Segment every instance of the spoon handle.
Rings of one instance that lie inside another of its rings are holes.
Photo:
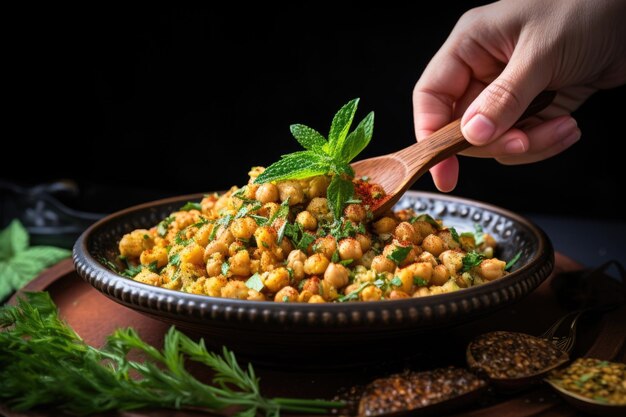
[[[447,158],[456,154],[472,146],[463,136],[460,125],[461,119],[457,119],[432,134],[423,140],[399,152],[402,156],[409,164],[409,170],[415,178],[424,174],[428,169]],[[544,91],[537,96],[530,104],[519,120],[522,120],[537,113],[547,107],[552,101],[556,95],[556,91]]]

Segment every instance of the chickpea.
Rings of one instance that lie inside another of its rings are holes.
[[[287,269],[283,267],[280,267],[268,272],[263,282],[265,286],[270,293],[277,293],[281,289],[289,285],[290,281],[289,273]]]
[[[255,167],[251,167],[250,171],[248,172],[249,178],[249,183],[253,183],[259,175],[265,171],[265,168],[261,166],[253,166]]]
[[[312,178],[309,184],[309,191],[308,189],[309,198],[312,199],[318,197],[326,197],[326,191],[329,185],[329,181],[328,177],[321,175],[323,176],[317,176]]]
[[[219,228],[222,230],[218,230],[216,240],[223,243],[227,246],[228,246],[236,240],[229,229],[224,229],[221,227]]]
[[[359,204],[348,204],[344,210],[344,214],[347,219],[353,222],[358,223],[362,222],[365,220],[367,213],[365,207]]]
[[[183,249],[180,253],[180,261],[183,262],[191,263],[195,265],[199,265],[204,266],[204,255],[205,249],[201,246],[196,243],[191,243]]]
[[[320,279],[316,276],[314,276],[304,281],[304,283],[303,288],[302,286],[303,291],[307,291],[314,295],[316,295],[320,293],[320,287],[321,283]]]
[[[215,194],[206,195],[201,201],[201,209],[202,213],[208,215],[212,214],[213,210],[213,209],[218,198],[217,194],[213,193]]]
[[[340,241],[338,247],[339,255],[342,260],[352,259],[356,261],[360,260],[363,255],[362,247],[358,240],[351,238],[345,238]]]
[[[423,249],[429,252],[436,257],[437,257],[446,249],[443,240],[439,237],[433,234],[430,234],[423,239],[422,245]]]
[[[484,244],[485,246],[490,248],[495,249],[497,245],[497,243],[494,237],[491,235],[487,233],[485,233],[484,236]]]
[[[306,290],[304,290],[299,294],[298,298],[298,302],[302,302],[304,303],[308,302],[313,295],[310,291]]]
[[[338,296],[338,292],[336,288],[330,284],[325,280],[321,280],[319,290],[320,290],[319,295],[321,295],[326,301],[330,301],[335,300]]]
[[[372,250],[367,250],[363,255],[361,259],[360,259],[358,263],[368,269],[370,269],[373,260],[377,253]]]
[[[204,293],[210,296],[216,297],[220,297],[222,288],[225,287],[228,281],[222,274],[218,276],[214,276],[207,279],[204,283]]]
[[[445,245],[446,246],[450,249],[456,249],[460,247],[460,244],[456,241],[454,239],[450,230],[448,229],[442,229],[444,230],[440,230],[435,234],[442,239]]]
[[[280,205],[276,203],[271,202],[265,204],[258,210],[258,214],[265,217],[270,218],[272,218],[280,208]]]
[[[431,263],[433,267],[437,266],[439,264],[438,263],[435,257],[430,252],[424,251],[418,257],[416,261],[419,262],[426,262]]]
[[[261,252],[260,262],[259,265],[259,269],[264,272],[273,270],[277,261],[274,255],[270,252],[266,250],[265,250]]]
[[[329,209],[327,203],[327,199],[320,197],[314,197],[309,203],[306,210],[319,220],[325,218],[329,215]]]
[[[392,290],[390,294],[389,295],[389,299],[393,300],[396,299],[401,299],[410,298],[410,297],[406,292],[399,290]]]
[[[219,253],[225,256],[229,254],[228,246],[223,242],[217,241],[213,241],[208,244],[204,252],[204,259],[205,263],[214,253]]]
[[[471,286],[473,280],[471,275],[469,272],[465,272],[461,274],[458,274],[455,276],[453,281],[457,284],[458,287],[463,288],[467,288]]]
[[[456,272],[460,271],[463,266],[463,259],[465,255],[464,253],[457,250],[446,250],[440,254],[439,258],[453,276]]]
[[[294,250],[289,253],[287,260],[288,259],[289,264],[297,261],[304,262],[307,257],[305,253],[300,250]]]
[[[162,277],[156,273],[149,270],[150,269],[143,268],[133,279],[138,282],[150,285],[157,286],[161,286],[163,282]]]
[[[250,275],[250,259],[248,251],[244,250],[237,252],[234,256],[229,257],[229,274],[240,276],[246,276]]]
[[[309,298],[308,303],[324,303],[326,302],[323,297],[322,297],[319,295],[313,295]]]
[[[274,302],[297,302],[299,295],[298,291],[294,288],[290,286],[286,286],[279,290],[276,294],[274,298]]]
[[[466,234],[468,235],[461,235],[459,238],[460,244],[463,249],[467,251],[469,251],[474,250],[476,246],[475,243],[475,239],[473,235]]]
[[[164,266],[168,263],[168,258],[167,249],[163,247],[156,246],[152,248],[144,250],[141,254],[140,259],[140,263],[143,265],[148,265],[156,261],[156,265],[159,269]]]
[[[337,289],[342,288],[348,284],[349,272],[347,268],[340,264],[334,263],[330,263],[324,273],[324,281],[331,285]]]
[[[259,201],[264,204],[266,203],[275,202],[279,199],[279,192],[277,186],[271,183],[265,183],[260,185],[255,194],[255,199]]]
[[[284,181],[277,184],[279,195],[280,200],[284,202],[289,198],[289,206],[291,206],[302,203],[304,200],[304,194],[302,188],[298,182],[294,181]]]
[[[248,239],[252,237],[257,228],[257,224],[253,218],[249,217],[242,217],[234,220],[230,226],[230,230],[233,236],[237,239]]]
[[[306,256],[303,252],[299,250],[295,250],[290,252],[287,259],[287,267],[292,269],[293,279],[297,282],[301,281],[305,277],[304,268],[304,261],[306,260]]]
[[[206,271],[209,277],[213,277],[217,276],[221,274],[221,270],[224,259],[224,255],[220,253],[213,253],[206,261]]]
[[[120,255],[130,259],[139,258],[143,250],[152,248],[154,246],[154,242],[148,230],[142,229],[137,229],[130,233],[123,236],[119,244]]]
[[[397,223],[393,218],[389,217],[384,217],[373,223],[374,232],[379,235],[384,234],[391,234],[396,227]]]
[[[381,299],[382,295],[382,290],[373,285],[369,286],[368,286],[361,291],[360,295],[360,299],[363,301],[376,301]]]
[[[414,229],[418,232],[420,236],[417,243],[419,243],[427,236],[436,232],[434,228],[431,224],[425,221],[416,221],[413,225]]]
[[[448,269],[445,265],[438,265],[433,268],[431,282],[432,285],[440,286],[446,283],[450,277],[450,273]]]
[[[504,275],[505,262],[497,259],[484,259],[480,264],[478,270],[478,274],[483,278],[490,281],[500,278]]]
[[[414,262],[417,258],[418,252],[421,253],[421,248],[411,245],[409,251],[404,258],[399,264],[401,266],[406,266]],[[386,245],[383,251],[382,255],[388,258],[398,249],[404,249],[408,247],[396,240],[393,243]]]
[[[319,253],[324,255],[327,259],[331,259],[333,255],[337,249],[337,243],[334,237],[330,236],[323,237],[316,239],[312,247],[315,253]]]
[[[249,288],[245,284],[245,283],[241,281],[234,280],[228,282],[221,290],[221,296],[225,298],[231,298],[243,300],[247,299],[248,297]]]
[[[246,250],[245,244],[240,241],[236,241],[229,245],[228,250],[228,256],[233,256],[238,252],[242,250]]]
[[[418,297],[427,296],[431,294],[431,291],[426,287],[420,287],[413,293],[412,297],[416,298]],[[434,287],[437,288],[439,287]]]
[[[381,255],[376,255],[372,260],[371,269],[379,273],[384,272],[392,272],[396,269],[396,264],[385,256]]]
[[[304,263],[304,272],[309,275],[322,275],[325,271],[329,264],[329,260],[323,254],[317,253],[307,258],[307,259]]]
[[[367,235],[358,233],[355,237],[355,238],[359,243],[361,247],[362,253],[364,253],[368,251],[371,247],[372,242],[370,237]]]
[[[199,277],[205,274],[204,267],[190,263],[185,262],[181,262],[178,268],[178,278],[181,282],[183,287],[186,287],[192,284]]]
[[[417,243],[418,237],[419,237],[419,233],[415,231],[414,227],[410,223],[406,222],[402,222],[395,228],[394,233],[394,237],[398,240],[402,242]]]
[[[305,210],[299,213],[296,217],[296,222],[300,224],[303,229],[313,231],[317,229],[317,220],[310,212]]]
[[[265,301],[266,299],[265,295],[255,290],[251,289],[248,290],[248,295],[247,300],[254,301]]]
[[[256,240],[257,247],[262,250],[269,250],[276,245],[277,237],[277,232],[272,227],[268,226],[264,226],[256,229],[254,236]]]

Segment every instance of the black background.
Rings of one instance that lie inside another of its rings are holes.
[[[78,182],[82,195],[68,204],[87,211],[110,212],[132,204],[171,195],[224,189],[247,181],[247,170],[254,165],[266,165],[299,147],[287,129],[291,123],[305,123],[326,134],[334,111],[351,98],[361,97],[359,119],[372,109],[377,113],[374,138],[362,158],[394,151],[414,141],[411,98],[414,83],[464,11],[479,2],[429,2],[429,12],[418,6],[352,7],[346,12],[311,5],[278,7],[233,5],[192,10],[160,9],[46,10],[30,11],[12,16],[17,28],[9,38],[6,84],[15,94],[6,97],[9,109],[0,177],[26,186],[67,177]],[[491,160],[462,158],[460,182],[453,194],[482,200],[517,211],[595,218],[625,219],[620,201],[625,190],[624,157],[616,149],[624,139],[623,116],[626,87],[594,94],[575,114],[584,137],[577,145],[555,158],[531,165],[505,167]],[[435,190],[429,175],[419,180],[413,189]]]

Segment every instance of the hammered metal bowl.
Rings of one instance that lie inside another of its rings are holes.
[[[322,359],[326,363],[356,363],[371,357],[371,351],[384,352],[400,357],[406,353],[415,353],[425,333],[470,321],[489,314],[524,297],[549,276],[554,266],[554,253],[551,243],[544,232],[522,216],[492,205],[447,195],[408,191],[395,209],[413,207],[418,213],[428,213],[460,231],[473,230],[476,223],[495,237],[499,245],[496,255],[508,261],[520,250],[522,255],[510,274],[503,278],[483,285],[439,295],[390,301],[312,304],[262,302],[209,297],[160,288],[133,281],[108,269],[100,260],[116,258],[118,242],[124,234],[138,228],[150,228],[186,202],[200,200],[204,194],[181,196],[135,206],[108,216],[93,225],[83,233],[74,246],[73,259],[78,274],[104,295],[121,304],[195,334],[203,335],[207,343],[214,346],[226,345],[243,356],[269,362],[288,363],[294,361]]]

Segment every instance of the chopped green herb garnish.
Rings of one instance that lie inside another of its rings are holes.
[[[393,250],[388,256],[387,254],[387,258],[393,261],[397,264],[399,264],[403,262],[412,249],[411,245],[407,246],[396,246]]]
[[[249,217],[253,218],[257,224],[259,226],[263,226],[267,223],[269,219],[265,217],[251,214]]]
[[[522,252],[520,251],[506,264],[505,269],[506,271],[510,270],[519,260],[522,254]]]
[[[353,263],[354,260],[352,259],[348,259],[344,260],[341,260],[339,263],[344,266],[348,266]]]
[[[181,261],[180,258],[180,253],[176,253],[169,258],[169,262],[168,263],[175,266],[179,266]]]
[[[347,204],[358,204],[362,203],[362,200],[358,199],[350,199],[345,202]]]
[[[418,221],[424,221],[428,223],[432,226],[437,230],[441,230],[443,228],[442,227],[433,217],[428,214],[419,214],[421,215],[411,217],[409,220],[410,223],[413,224]]]
[[[474,226],[475,228],[475,242],[476,246],[481,246],[484,242],[484,234],[483,227],[479,224],[476,223]]]
[[[287,224],[285,231],[285,235],[289,237],[294,245],[299,249],[305,252],[307,251],[310,244],[314,242],[316,238],[312,235],[304,231],[302,227],[298,222],[294,224]]]
[[[263,291],[264,285],[259,274],[260,273],[256,273],[250,277],[245,283],[245,285],[249,288],[254,290],[258,292],[259,292]]]
[[[135,266],[129,265],[127,269],[122,272],[122,275],[132,278],[133,278],[141,272],[143,268],[141,264],[139,264]]]
[[[151,237],[147,234],[144,234],[143,237],[144,240],[147,240]]]
[[[454,241],[455,241],[458,243],[460,242],[459,235],[455,228],[454,227],[450,227],[449,230]]]
[[[230,266],[228,261],[224,261],[222,264],[221,269],[221,274],[225,276],[227,276],[228,272],[229,272]]]
[[[215,239],[217,232],[220,227],[223,227],[225,230],[229,226],[233,218],[232,214],[227,214],[226,216],[222,217],[218,220],[215,223],[209,237],[209,241],[213,241]]]
[[[256,211],[262,207],[262,205],[260,202],[253,200],[250,204],[246,204],[244,203],[240,209],[238,211],[235,216],[236,219],[241,218],[245,216],[250,212]]]
[[[389,283],[391,286],[398,287],[402,286],[403,283],[400,277],[396,276],[394,276],[394,277]]]
[[[174,220],[175,222],[175,217],[173,216],[169,216],[158,224],[157,229],[157,234],[162,237],[164,237],[167,235],[168,229],[170,225]]]
[[[339,302],[345,302],[349,301],[358,300],[359,296],[359,295],[363,290],[365,288],[368,286],[372,285],[372,284],[368,282],[364,282],[356,289],[349,293],[343,296],[341,296],[336,300]]]
[[[289,302],[289,297],[286,295],[282,297],[282,301],[285,302]]]
[[[367,182],[371,179],[367,176],[362,176],[361,179],[361,181],[366,182]]]
[[[332,263],[338,263],[340,260],[340,258],[338,250],[335,250],[332,255],[331,260]]]
[[[419,287],[421,287],[428,286],[429,282],[425,279],[421,277],[415,276],[413,278],[413,284]]]
[[[463,267],[462,272],[468,272],[475,267],[479,266],[481,262],[485,259],[484,255],[478,253],[473,251],[466,254],[462,259]]]
[[[277,242],[280,245],[284,237],[286,228],[288,223],[289,222],[285,219],[278,231]]]
[[[179,211],[183,211],[196,210],[201,211],[201,204],[196,202],[188,202],[180,208]]]

